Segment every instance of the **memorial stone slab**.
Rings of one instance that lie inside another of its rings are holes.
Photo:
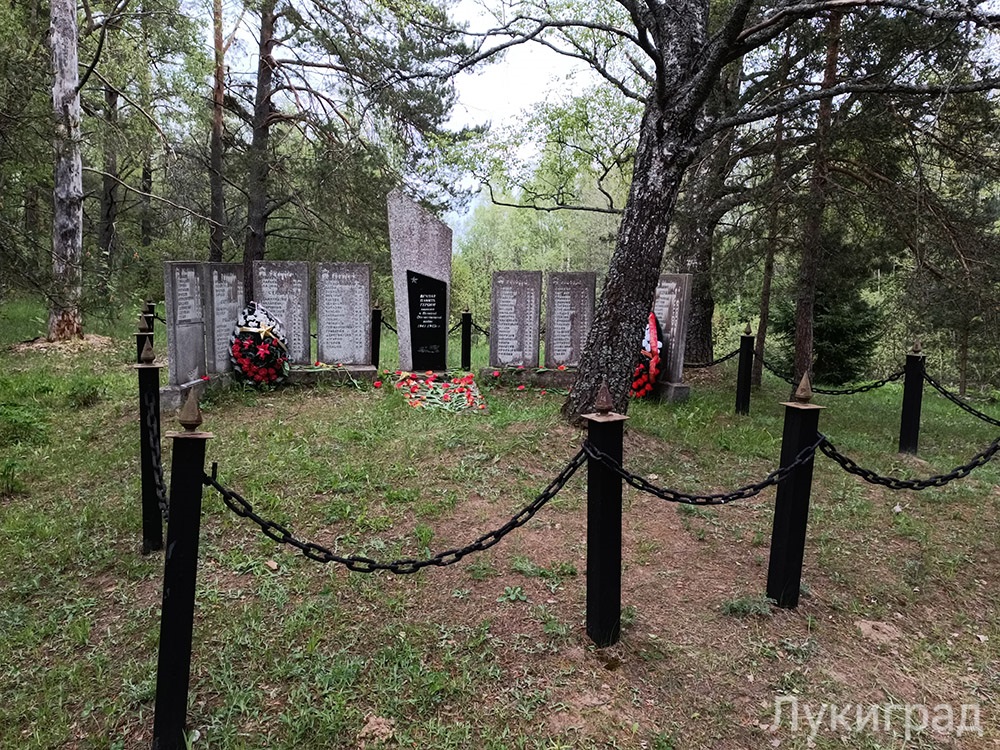
[[[501,271],[493,273],[491,294],[490,367],[538,367],[542,273],[538,271]]]
[[[691,281],[691,274],[664,274],[659,277],[654,298],[654,312],[660,324],[665,340],[660,354],[665,365],[661,367],[662,379],[669,383],[681,383],[683,378],[684,352],[688,323]]]
[[[366,365],[371,364],[371,342],[370,265],[362,263],[319,263],[316,270],[318,359],[327,364]]]
[[[239,263],[205,263],[207,281],[208,303],[206,307],[206,359],[208,368],[211,373],[225,373],[233,369],[230,357],[230,338],[244,305],[244,286],[243,265]]]
[[[412,369],[418,371],[437,371],[446,369],[446,352],[448,332],[448,293],[447,284],[443,281],[408,270],[407,275],[408,286],[409,318],[412,347]]]
[[[293,364],[311,364],[310,303],[309,263],[302,261],[255,261],[254,266],[254,288],[256,292],[256,301],[282,322],[288,341],[289,362]]]
[[[168,384],[176,386],[200,379],[206,374],[205,316],[206,286],[203,264],[194,262],[171,262],[164,263],[164,281],[168,354]]]
[[[545,367],[554,369],[560,365],[578,366],[593,321],[596,279],[595,272],[551,272],[548,277],[546,308]]]
[[[450,289],[452,250],[452,232],[446,225],[396,189],[390,192],[387,199],[388,216],[400,368],[404,370],[444,369],[447,362],[447,326],[450,307]],[[413,311],[425,310],[417,332]],[[442,341],[437,325],[439,315],[444,329],[444,336]],[[432,284],[421,279],[437,280],[441,284]],[[421,366],[428,361],[433,361],[434,366]],[[425,349],[418,356],[417,348]]]

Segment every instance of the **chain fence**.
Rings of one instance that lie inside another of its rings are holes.
[[[472,323],[473,328],[483,335],[489,337],[490,334],[489,329],[484,329],[474,321]]]
[[[512,517],[502,526],[481,536],[465,547],[443,551],[427,558],[417,559],[401,559],[385,562],[358,555],[342,556],[319,544],[300,540],[284,525],[263,518],[255,512],[251,504],[236,492],[219,483],[214,476],[217,467],[213,464],[213,475],[204,475],[204,485],[214,488],[220,495],[224,503],[239,517],[248,518],[259,527],[264,534],[276,542],[288,545],[296,549],[309,559],[325,564],[338,563],[353,571],[367,573],[386,571],[397,574],[411,574],[430,566],[444,567],[453,564],[470,554],[488,549],[497,543],[512,531],[528,522],[538,511],[561,491],[578,469],[587,461],[585,450],[580,450],[565,467],[536,498]]]
[[[398,333],[397,329],[385,319],[382,317],[381,322],[382,326],[388,330],[394,333]]]
[[[753,497],[769,487],[778,484],[792,472],[812,459],[823,438],[819,437],[815,443],[804,448],[788,466],[779,468],[769,473],[763,480],[723,493],[692,494],[673,489],[659,487],[642,477],[628,471],[618,462],[586,441],[583,448],[588,457],[601,463],[619,475],[623,480],[636,489],[653,495],[669,502],[694,505],[724,505],[734,501]]]
[[[924,371],[923,377],[929,384],[946,398],[968,413],[989,424],[1000,427],[1000,421],[976,409],[962,400],[961,397],[951,392],[947,389],[938,381]]]
[[[158,504],[162,518],[166,522],[169,518],[169,497],[164,480],[162,462],[160,427],[158,408],[158,394],[154,391],[148,391],[142,394],[143,402],[143,409],[146,415],[144,427],[147,431],[148,442],[151,451],[153,479]]]
[[[950,472],[918,480],[908,480],[884,476],[860,466],[852,459],[841,453],[825,436],[821,436],[820,450],[848,473],[858,476],[867,482],[886,487],[892,490],[912,490],[917,491],[933,487],[942,487],[954,480],[966,477],[975,469],[989,462],[1000,449],[1000,437],[997,438],[965,464],[954,468]]]
[[[701,369],[713,367],[727,361],[740,353],[739,348],[727,354],[710,362],[698,363],[684,363],[684,369]]]
[[[453,334],[460,329],[462,325],[462,321],[459,321],[453,325],[449,330],[449,335]]]
[[[827,395],[852,395],[875,390],[900,379],[905,375],[905,370],[901,369],[880,380],[859,386],[843,389],[827,389],[811,386],[812,393]],[[793,386],[799,385],[792,377],[781,372],[765,359],[761,358],[762,364],[769,372]]]

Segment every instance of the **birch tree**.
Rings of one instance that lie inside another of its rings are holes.
[[[55,126],[53,144],[55,154],[52,264],[53,281],[48,322],[48,339],[54,341],[82,337],[82,319],[80,307],[82,292],[83,191],[80,140],[81,106],[79,93],[77,8],[75,0],[50,0],[50,41],[54,74],[52,92]]]
[[[979,76],[961,81],[919,80],[900,74],[899,66],[875,66],[875,75],[860,72],[825,88],[811,80],[780,97],[766,96],[730,116],[714,116],[704,107],[726,66],[775,42],[796,25],[833,12],[849,15],[878,14],[909,14],[948,35],[970,30],[991,35],[999,22],[985,3],[953,2],[938,4],[916,0],[820,0],[815,2],[743,0],[714,4],[707,0],[618,0],[594,4],[575,2],[522,2],[505,6],[496,27],[481,34],[478,53],[465,61],[468,66],[515,45],[533,41],[589,64],[610,85],[641,105],[642,113],[631,185],[616,244],[575,385],[563,408],[571,419],[591,409],[602,380],[608,380],[616,410],[626,412],[632,370],[652,301],[677,197],[684,175],[698,153],[699,146],[721,131],[845,94],[870,95],[903,94],[931,96],[947,91],[951,95],[996,88],[1000,81],[987,63],[979,65]],[[905,50],[896,56],[901,65],[921,50]]]

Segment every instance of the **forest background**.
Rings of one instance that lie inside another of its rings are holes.
[[[505,269],[596,270],[601,281],[610,264],[634,173],[645,109],[636,88],[651,81],[628,47],[637,37],[625,34],[629,4],[521,3],[476,10],[492,32],[480,35],[457,32],[453,6],[438,2],[128,0],[85,2],[75,10],[79,116],[67,126],[52,109],[54,62],[68,44],[53,22],[58,1],[15,0],[0,18],[0,301],[14,294],[45,298],[55,310],[77,295],[84,320],[132,315],[141,299],[162,297],[162,260],[359,260],[372,263],[377,302],[392,307],[384,195],[399,184],[437,213],[471,210],[457,242],[453,273],[453,315],[468,307],[483,325],[488,321],[491,273]],[[816,335],[811,350],[815,378],[833,384],[891,372],[916,337],[932,357],[934,370],[990,394],[1000,387],[1000,265],[997,250],[998,193],[996,58],[988,16],[950,16],[946,2],[933,23],[903,2],[841,12],[822,2],[770,39],[725,63],[697,111],[717,126],[695,142],[672,212],[661,270],[693,273],[695,286],[687,358],[701,362],[734,348],[738,332],[751,320],[762,348],[791,371],[804,289]],[[565,29],[550,23],[533,40],[579,59],[596,72],[585,86],[565,86],[502,127],[454,128],[455,72],[491,64],[499,55],[483,53],[486,39],[514,45],[531,35],[519,23],[543,12],[579,19]],[[79,258],[59,256],[53,156],[68,139],[80,151],[83,224]],[[784,13],[777,3],[758,3],[759,27]]]

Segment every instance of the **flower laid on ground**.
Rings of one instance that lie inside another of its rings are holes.
[[[250,302],[240,315],[230,341],[230,358],[233,363],[236,376],[257,385],[272,385],[285,379],[289,369],[286,339],[281,322],[277,318],[256,302]]]
[[[407,372],[400,371],[394,388],[405,397],[409,405],[418,408],[436,408],[451,411],[460,411],[468,409],[485,410],[486,406],[485,401],[474,381],[473,373],[442,380],[432,372],[422,376]]]

